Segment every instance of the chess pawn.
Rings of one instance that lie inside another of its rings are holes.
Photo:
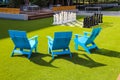
[[[76,13],[74,11],[74,21],[76,21]]]
[[[92,23],[94,27],[95,24],[95,18],[93,14],[92,19]]]
[[[66,11],[64,17],[65,23],[67,23],[67,13]]]
[[[67,15],[68,15],[67,21],[70,22],[70,12],[69,11]]]
[[[100,14],[98,14],[98,23],[100,23]]]
[[[90,28],[90,17],[87,17],[87,28]]]
[[[60,13],[59,16],[59,24],[62,24],[62,13]]]
[[[62,11],[61,14],[61,22],[64,23],[64,11]]]
[[[91,16],[91,26],[94,26],[94,18],[95,17]]]
[[[75,13],[73,11],[73,21],[75,21]]]
[[[66,19],[67,23],[69,19],[68,12],[68,10],[66,13],[66,17],[67,21]]]
[[[77,18],[77,13],[75,11],[75,21]]]
[[[83,27],[86,28],[86,16],[83,21]]]
[[[57,13],[56,16],[56,24],[59,24],[59,13]]]
[[[94,20],[93,25],[96,25],[96,19],[94,14],[93,16],[93,22]]]
[[[65,23],[65,10],[63,13],[63,23]]]
[[[74,12],[72,12],[72,20],[73,22],[75,17],[74,16]]]
[[[93,15],[95,16],[95,25],[98,25],[97,18],[97,14]]]
[[[54,14],[53,17],[53,24],[56,24],[56,14]]]
[[[70,12],[68,12],[68,22],[72,21],[69,19],[71,19]]]
[[[96,15],[97,19],[97,25],[99,22],[99,14]]]
[[[103,23],[103,14],[100,14],[100,23]]]
[[[88,28],[89,24],[88,21],[88,17],[85,17],[84,20],[84,27],[87,28]]]
[[[70,12],[69,17],[69,22],[72,22],[72,17],[73,19],[72,12]]]
[[[65,23],[65,10],[63,13],[63,23]]]

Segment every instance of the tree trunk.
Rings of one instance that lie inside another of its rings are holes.
[[[85,4],[85,0],[83,0],[83,4]]]

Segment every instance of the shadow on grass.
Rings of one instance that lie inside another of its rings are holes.
[[[48,62],[42,59],[43,57],[50,56],[49,54],[37,53],[32,53],[31,58],[30,56],[30,61],[36,64],[41,66],[45,66],[49,67],[58,68],[54,66]],[[12,57],[18,57],[27,58],[29,56],[25,55],[15,55]]]
[[[91,54],[97,54],[106,56],[111,57],[113,57],[120,58],[120,52],[115,51],[106,49],[102,49],[96,50],[97,49],[92,49],[91,52]],[[78,49],[78,51],[86,52],[87,53],[85,50]]]
[[[99,50],[95,50],[94,53],[97,54],[106,56],[111,57],[113,57],[120,58],[120,52],[109,50],[105,49],[101,49]]]
[[[54,26],[52,24],[52,16],[51,18],[47,18],[34,20],[27,21],[17,20],[12,20],[0,19],[0,39],[9,37],[8,32],[8,30],[11,30],[9,29],[14,30],[22,30],[28,32],[29,32],[41,29],[49,27],[50,27]]]
[[[56,68],[58,68],[54,66],[48,62],[47,62],[41,58],[44,58],[42,57],[51,56],[49,54],[37,53],[33,53],[30,59],[30,61],[34,63],[39,65],[44,66]]]
[[[60,55],[56,57],[55,59],[53,59],[49,62],[52,63],[55,60],[60,58],[67,60],[75,64],[78,64],[78,65],[85,66],[85,67],[94,68],[94,67],[101,67],[101,66],[106,66],[105,64],[100,63],[93,60],[90,57],[85,54],[72,53],[73,55],[71,59],[68,55]],[[81,57],[79,57],[79,55],[84,56],[85,58],[81,58]],[[87,58],[87,59],[86,59]]]

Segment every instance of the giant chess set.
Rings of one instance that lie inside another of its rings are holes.
[[[76,21],[76,12],[74,11],[58,11],[60,12],[56,12],[53,16],[53,24],[56,25],[62,24],[70,22]]]

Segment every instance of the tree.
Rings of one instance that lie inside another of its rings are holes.
[[[46,7],[48,3],[49,0],[31,0],[29,1],[33,4],[39,5],[41,7]]]
[[[24,0],[10,0],[8,6],[9,7],[14,8],[18,8],[22,5],[24,5]]]
[[[70,6],[70,0],[67,0],[67,5]]]
[[[93,0],[94,3],[98,3],[98,0]]]

